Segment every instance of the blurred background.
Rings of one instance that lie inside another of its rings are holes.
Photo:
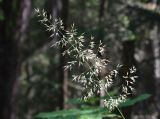
[[[146,93],[152,94],[152,97],[148,100],[137,104],[131,107],[130,108],[129,118],[136,119],[160,119],[158,116],[160,112],[160,0],[0,0],[0,119],[32,119],[37,113],[70,108],[75,106],[64,102],[77,97],[81,97],[81,92],[78,87],[74,86],[71,79],[70,72],[63,71],[63,66],[66,61],[61,57],[60,52],[61,49],[50,47],[53,43],[54,39],[50,38],[50,33],[46,32],[45,27],[38,22],[38,19],[34,9],[36,8],[43,9],[54,18],[60,18],[63,20],[65,28],[66,30],[73,22],[80,33],[85,32],[86,39],[92,35],[96,38],[95,42],[103,41],[106,46],[106,56],[111,62],[111,68],[116,66],[118,64],[122,64],[128,66],[136,66],[138,73],[137,73],[139,77],[136,82],[136,95]]]

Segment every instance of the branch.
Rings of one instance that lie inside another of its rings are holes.
[[[147,3],[147,4],[140,2],[134,2],[134,3],[130,1],[126,0],[128,1],[124,0],[119,0],[118,3],[126,5],[128,8],[133,8],[134,10],[138,10],[148,14],[149,15],[151,15],[160,19],[160,6],[156,5],[158,4],[152,3]]]

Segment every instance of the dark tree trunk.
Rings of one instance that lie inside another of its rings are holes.
[[[69,6],[69,0],[48,0],[46,3],[46,9],[48,13],[48,15],[52,14],[53,19],[56,19],[61,18],[61,19],[63,22],[65,30],[67,27],[68,12]],[[59,82],[61,86],[60,89],[60,93],[61,91],[59,98],[59,105],[60,109],[68,108],[66,107],[68,106],[64,103],[67,101],[68,97],[68,71],[64,70],[64,66],[66,63],[66,57],[61,55],[63,51],[64,53],[65,47],[58,49],[60,50],[59,54],[60,52],[60,58],[59,62],[60,60],[59,73]],[[54,40],[58,40],[61,38],[54,37],[53,41]]]
[[[159,88],[160,90],[159,86],[160,88],[160,34],[159,36],[160,30],[160,24],[155,21],[154,26],[153,24],[153,29],[151,31],[151,35],[152,45],[154,60],[153,66],[154,68],[154,74],[153,74],[155,85],[155,90],[156,88],[155,93],[155,103],[157,111],[158,112],[160,112],[160,102],[159,104],[160,97],[160,93]],[[160,114],[159,115],[160,117]]]
[[[31,10],[31,0],[21,0],[20,3],[20,16],[18,20],[19,24],[18,22],[19,30],[17,34],[19,35],[17,36],[19,41],[20,41],[20,45],[23,45],[24,41],[25,42],[28,30],[30,20]]]
[[[99,7],[100,5],[99,10],[99,20],[101,20],[102,19],[104,15],[104,11],[105,5],[106,0],[100,0],[100,2]]]
[[[60,47],[60,60],[59,73],[59,79],[61,87],[60,86],[60,91],[61,93],[59,99],[59,105],[60,109],[64,109],[68,107],[67,106],[65,103],[67,101],[68,97],[68,83],[67,85],[68,79],[68,71],[63,69],[65,68],[64,67],[66,63],[66,57],[62,55],[63,51],[64,53],[65,47],[61,47],[63,48]],[[64,28],[66,29],[67,25],[68,12],[69,0],[52,0],[54,1],[53,3],[54,7],[53,5],[53,10],[52,12],[53,18],[60,18],[62,19],[64,24]]]
[[[99,0],[99,5],[98,18],[98,38],[99,40],[95,41],[97,44],[100,42],[100,39],[102,42],[104,38],[104,26],[103,28],[104,25],[103,24],[104,12],[106,0]]]
[[[106,0],[100,0],[99,3],[99,17],[98,15],[99,21],[98,25],[99,27],[99,31],[98,38],[101,39],[97,41],[99,44],[100,40],[103,41],[104,39],[104,28],[101,26],[103,26],[103,22],[104,12],[105,4]],[[105,96],[105,92],[104,89],[101,89],[100,93],[100,97],[104,97]],[[104,102],[102,98],[99,102],[101,107],[105,106],[104,105]],[[103,55],[104,58],[105,57],[107,56],[104,56],[105,54],[100,54]]]
[[[20,46],[25,39],[26,35],[26,31],[28,24],[29,16],[28,18],[30,6],[30,0],[20,0],[22,1],[16,0],[3,0],[1,3],[1,9],[3,10],[5,19],[2,21],[0,21],[0,57],[1,55],[0,62],[0,107],[1,105],[0,112],[0,118],[3,119],[16,119],[16,112],[17,108],[16,101],[16,97],[18,92],[19,82],[18,76],[19,76],[21,60],[20,62],[21,57],[20,54],[21,49]],[[22,15],[19,18],[18,15]],[[15,5],[14,7],[12,6]]]
[[[17,99],[19,92],[19,84],[20,86],[19,78],[20,72],[21,74],[20,70],[22,62],[22,58],[23,58],[22,54],[24,43],[27,37],[27,34],[29,25],[31,10],[31,0],[21,0],[20,2],[19,0],[20,6],[19,15],[17,19],[17,25],[18,27],[16,31],[15,30],[16,37],[15,37],[17,41],[18,48],[18,52],[19,56],[17,60],[18,60],[18,65],[17,72],[18,76],[17,77],[17,81],[16,79],[13,85],[12,96],[12,106],[11,119],[17,119],[17,114],[19,109],[18,108],[18,99]]]
[[[135,66],[134,52],[135,46],[134,48],[135,41],[131,40],[129,41],[124,41],[123,44],[123,58],[122,56],[123,59],[122,60],[124,65],[128,68],[131,68],[134,64]]]
[[[3,119],[9,119],[11,118],[12,106],[12,92],[14,84],[17,79],[17,76],[19,64],[18,58],[19,59],[18,49],[18,45],[16,40],[15,37],[14,27],[16,30],[16,15],[13,11],[13,2],[17,3],[16,2],[17,1],[9,0],[3,0],[0,4],[1,10],[3,11],[5,20],[0,21],[0,108],[0,118]],[[18,5],[16,4],[17,6],[15,7],[18,7]]]
[[[135,61],[134,57],[135,45],[134,46],[135,42],[136,41],[132,41],[131,40],[127,41],[124,41],[123,44],[123,54],[122,58],[123,66],[122,76],[124,76],[129,70],[129,68],[132,68],[130,67],[135,66]],[[123,110],[123,113],[126,119],[130,119],[131,117],[132,107],[130,106],[131,107],[127,107],[127,108]],[[130,94],[130,99],[132,97]]]
[[[66,48],[64,47],[60,49],[60,64],[61,62],[60,67],[60,75],[59,73],[60,77],[60,80],[62,84],[62,96],[59,98],[62,99],[62,103],[61,108],[68,108],[68,105],[64,103],[68,100],[68,71],[63,69],[65,68],[64,67],[66,63],[66,56],[63,56],[62,54]],[[62,0],[62,7],[61,18],[63,21],[65,29],[67,28],[68,11],[69,9],[69,0]]]

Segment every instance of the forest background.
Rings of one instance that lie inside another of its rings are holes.
[[[136,86],[135,87],[136,91],[135,95],[146,93],[153,95],[149,100],[141,102],[136,105],[129,107],[130,112],[128,112],[129,118],[145,119],[149,117],[149,119],[157,119],[160,111],[160,32],[160,22],[159,24],[160,16],[160,0],[40,0],[0,0],[0,119],[31,119],[40,112],[44,112],[62,109],[74,108],[74,104],[65,103],[69,100],[74,98],[81,97],[81,91],[79,90],[79,86],[73,84],[71,79],[70,72],[63,71],[63,67],[66,62],[65,58],[61,57],[60,53],[62,49],[51,47],[54,42],[55,42],[56,38],[50,38],[50,33],[45,31],[44,26],[39,23],[35,12],[35,8],[44,9],[48,15],[52,15],[53,18],[59,18],[63,19],[65,30],[74,23],[79,33],[85,33],[85,37],[88,38],[92,35],[96,38],[95,42],[98,44],[100,40],[106,45],[105,57],[110,60],[112,64],[109,69],[116,67],[118,63],[128,67],[135,66],[137,69],[137,74],[139,77],[136,82]]]

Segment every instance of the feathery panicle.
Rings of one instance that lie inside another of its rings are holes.
[[[109,63],[109,61],[105,59],[97,57],[97,52],[102,53],[105,51],[105,47],[101,41],[99,44],[99,46],[97,51],[95,51],[95,44],[94,39],[92,36],[91,38],[87,48],[85,44],[86,39],[83,34],[79,35],[76,30],[74,24],[73,24],[69,30],[64,30],[64,28],[62,20],[58,19],[53,20],[52,18],[47,16],[45,11],[44,10],[40,11],[39,9],[34,10],[37,12],[39,18],[40,17],[41,18],[40,22],[45,26],[47,31],[51,31],[53,32],[51,36],[51,37],[56,36],[61,36],[59,41],[57,41],[51,46],[59,46],[61,47],[66,46],[66,50],[61,54],[66,55],[67,55],[72,59],[74,59],[72,61],[68,61],[65,67],[63,67],[67,70],[73,70],[75,66],[79,66],[79,68],[84,69],[84,71],[77,75],[73,75],[73,81],[79,83],[82,87],[82,88],[85,93],[83,97],[84,100],[88,100],[91,97],[99,93],[100,93],[101,89],[104,89],[109,98],[103,100],[106,107],[110,110],[112,110],[117,107],[118,107],[118,105],[126,100],[127,96],[134,92],[134,87],[135,80],[138,76],[135,76],[136,68],[134,67],[130,68],[129,70],[123,78],[125,79],[123,83],[122,81],[121,87],[122,91],[118,94],[120,95],[113,96],[115,97],[110,96],[108,92],[111,87],[118,82],[119,70],[117,69],[122,67],[121,66],[121,65],[116,66],[119,68],[113,70],[108,73],[104,76],[100,76],[101,72],[106,69]],[[116,87],[114,88],[118,88],[120,87]]]

